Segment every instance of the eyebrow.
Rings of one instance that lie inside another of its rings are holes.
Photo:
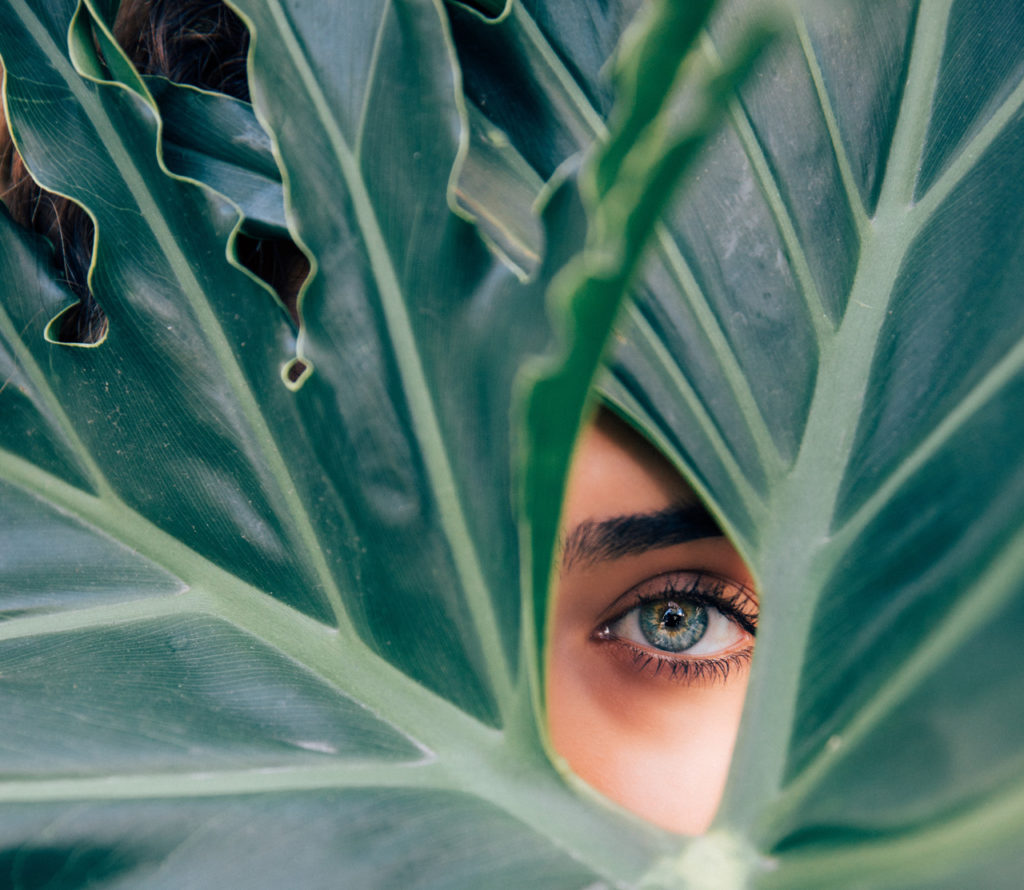
[[[599,562],[616,559],[695,540],[723,536],[722,531],[703,505],[698,503],[687,505],[675,505],[661,511],[643,514],[631,514],[600,521],[587,520],[576,525],[565,539],[562,556],[562,569],[566,570],[580,565],[591,566]]]

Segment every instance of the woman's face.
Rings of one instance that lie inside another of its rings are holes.
[[[554,747],[577,775],[620,805],[671,831],[693,834],[705,831],[714,815],[722,791],[741,714],[758,605],[747,568],[689,488],[661,456],[620,421],[602,412],[584,434],[570,473],[564,521],[564,538],[547,682],[549,726]]]

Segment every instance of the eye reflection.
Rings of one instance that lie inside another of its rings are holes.
[[[719,801],[740,717],[757,621],[757,600],[747,567],[689,487],[646,441],[609,414],[601,413],[584,436],[571,471],[565,509],[562,564],[554,610],[547,671],[548,720],[552,744],[574,773],[627,809],[671,831],[693,834],[707,829]]]

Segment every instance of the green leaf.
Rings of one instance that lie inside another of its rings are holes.
[[[255,237],[288,237],[280,172],[275,161],[270,137],[260,126],[250,104],[228,96],[174,83],[163,78],[147,77],[146,84],[158,106],[163,125],[162,146],[164,161],[173,173],[202,182],[234,203],[242,214],[244,230]],[[473,218],[482,234],[524,277],[535,272],[540,262],[542,228],[534,206],[543,181],[510,144],[507,137],[470,104],[468,108],[470,149],[463,162],[456,187],[457,205]]]
[[[109,34],[108,4],[10,0],[0,6],[0,41],[12,134],[39,183],[82,204],[97,227],[90,284],[110,323],[104,341],[87,349],[48,342],[44,331],[69,302],[46,269],[45,253],[3,219],[0,354],[7,383],[0,392],[0,492],[23,546],[0,559],[0,692],[13,732],[0,752],[3,864],[14,882],[76,886],[88,880],[158,887],[224,881],[247,886],[397,886],[465,887],[526,882],[569,887],[634,883],[675,840],[568,786],[544,754],[538,715],[532,579],[548,568],[521,564],[513,410],[524,368],[558,352],[569,307],[559,308],[557,336],[547,315],[546,292],[555,273],[583,247],[588,224],[573,181],[552,188],[543,217],[549,248],[531,281],[489,250],[525,240],[503,214],[474,226],[459,199],[460,173],[485,160],[498,172],[489,201],[531,191],[537,179],[511,152],[466,158],[470,128],[447,22],[438,4],[419,0],[349,9],[249,0],[236,5],[251,27],[254,110],[270,131],[284,186],[284,220],[312,261],[297,331],[272,294],[231,259],[241,212],[261,219],[236,172],[260,174],[269,194],[274,184],[258,137],[237,146],[182,129],[188,114],[229,134],[253,134],[244,104],[135,76]],[[589,311],[586,347],[542,410],[569,420],[556,444],[564,465],[622,286],[621,277]],[[549,530],[558,518],[561,479],[529,494],[532,520]],[[531,545],[550,554],[553,535]]]
[[[994,855],[1011,862],[1024,819],[1018,641],[1024,580],[1024,479],[1017,459],[1024,360],[1019,249],[1024,22],[1018,10],[963,4],[844,6],[837,9],[806,8],[732,107],[732,125],[709,150],[700,179],[687,190],[671,228],[685,277],[682,306],[649,289],[627,321],[608,393],[687,466],[754,566],[765,607],[744,725],[719,826],[748,835],[774,857],[770,886],[905,885],[959,872]],[[989,63],[990,38],[997,29],[1008,50],[999,65]]]
[[[313,260],[297,332],[272,295],[229,259],[241,209],[259,221],[244,175],[260,170],[269,196],[276,178],[244,104],[226,114],[255,140],[237,153],[182,125],[187,107],[215,126],[221,97],[146,84],[119,55],[107,28],[108,4],[6,0],[0,7],[7,103],[17,144],[42,184],[85,205],[98,227],[92,287],[111,321],[104,343],[83,349],[46,342],[47,323],[71,302],[49,272],[47,254],[0,217],[0,531],[0,691],[6,728],[0,752],[0,872],[16,886],[99,886],[668,887],[1015,886],[1024,808],[1018,633],[1024,625],[1024,477],[1018,465],[1024,357],[1020,248],[1024,17],[1013,2],[806,6],[728,107],[729,121],[697,160],[699,173],[665,215],[600,386],[602,397],[646,432],[695,484],[754,569],[764,605],[749,701],[726,800],[711,834],[683,843],[570,789],[546,758],[537,714],[547,578],[564,468],[611,314],[652,224],[699,113],[749,55],[751,6],[723,8],[685,68],[696,75],[661,105],[682,59],[664,28],[641,32],[613,65],[633,91],[611,146],[580,183],[551,184],[541,223],[548,250],[537,263],[536,183],[604,134],[612,96],[604,74],[634,3],[488,5],[485,16],[418,0],[353,6],[238,0],[253,31],[253,103],[282,167],[284,222]],[[554,280],[554,324],[544,310]],[[649,15],[688,14],[667,4]]]
[[[749,869],[772,887],[1017,885],[1024,798],[1018,644],[1024,576],[1024,481],[1018,461],[1024,356],[1020,253],[1024,20],[1016,4],[844,3],[799,6],[787,32],[732,103],[729,123],[709,147],[655,242],[647,274],[617,331],[615,354],[600,388],[606,400],[648,434],[694,483],[738,544],[756,574],[764,606],[749,700],[726,801],[715,829],[665,872],[697,883],[718,862],[710,886]],[[600,131],[607,104],[599,72],[608,64],[620,4],[576,12],[537,3],[500,25],[513,37],[462,19],[467,86],[537,169],[547,170]],[[755,7],[734,3],[716,17],[703,50],[709,65],[729,56]],[[501,71],[517,74],[498,91]]]
[[[273,156],[270,138],[260,126],[250,104],[222,94],[208,92],[174,83],[163,78],[149,77],[145,81],[156,102],[163,125],[162,148],[165,163],[173,173],[203,183],[229,199],[239,207],[247,231],[255,236],[288,237],[280,172]]]

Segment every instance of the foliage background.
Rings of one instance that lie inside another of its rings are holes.
[[[36,178],[89,208],[98,232],[91,286],[111,320],[107,339],[94,349],[48,343],[48,322],[69,304],[39,246],[3,220],[0,328],[0,709],[0,872],[13,887],[144,886],[474,887],[483,886],[1012,886],[1024,867],[1016,841],[1024,824],[1020,658],[1024,477],[1019,456],[1024,314],[1020,313],[1024,16],[1015,2],[832,3],[797,7],[734,96],[721,100],[759,45],[758,5],[726,4],[673,81],[704,8],[659,3],[615,63],[621,110],[613,113],[606,63],[634,11],[633,3],[519,4],[484,14],[428,2],[330,4],[237,0],[253,32],[253,110],[223,98],[138,79],[109,37],[111,3],[9,0],[0,5],[0,43],[12,131]],[[548,567],[564,466],[616,303],[649,233],[651,257],[619,324],[599,389],[692,479],[755,570],[764,602],[751,694],[726,800],[712,833],[692,842],[666,836],[571,786],[545,756],[537,714]],[[247,225],[290,230],[315,260],[298,331],[269,292],[231,260],[240,211]],[[678,200],[655,220],[716,108],[725,115]],[[611,113],[611,141],[578,181],[563,162],[602,137]]]

